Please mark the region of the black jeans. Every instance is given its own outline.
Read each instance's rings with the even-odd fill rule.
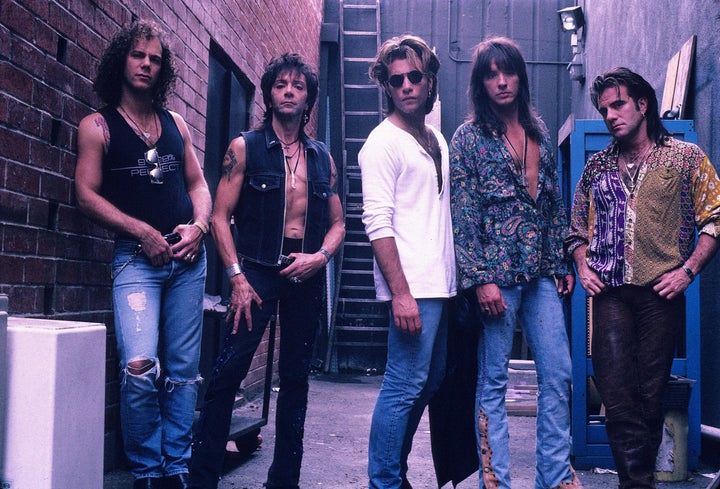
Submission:
[[[592,358],[596,383],[606,410],[606,428],[621,488],[654,488],[654,466],[662,435],[663,417],[662,398],[670,373],[678,336],[684,325],[685,300],[684,295],[669,301],[660,297],[649,287],[623,285],[609,290],[593,298],[593,321]]]
[[[243,262],[243,272],[263,301],[262,310],[252,305],[253,327],[249,333],[242,320],[237,334],[227,334],[223,348],[216,362],[206,393],[193,443],[193,451],[190,469],[192,488],[215,489],[221,473],[235,396],[240,383],[246,375],[255,352],[270,318],[274,314],[279,300],[280,336],[279,371],[280,388],[277,401],[275,449],[266,484],[268,488],[291,488],[298,487],[303,450],[303,437],[308,395],[308,379],[312,354],[322,303],[322,271],[303,283],[294,284],[278,275],[278,268]]]

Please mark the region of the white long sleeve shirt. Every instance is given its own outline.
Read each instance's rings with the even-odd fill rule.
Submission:
[[[432,158],[412,136],[386,119],[373,130],[359,153],[359,162],[362,177],[363,209],[362,221],[370,241],[390,237],[395,239],[403,271],[414,299],[454,297],[456,290],[456,269],[453,242],[450,203],[449,160],[448,146],[442,134],[436,129],[430,126],[438,141],[442,157],[442,187],[439,193],[435,165]],[[392,300],[392,294],[375,260],[374,265],[374,280],[377,300]]]

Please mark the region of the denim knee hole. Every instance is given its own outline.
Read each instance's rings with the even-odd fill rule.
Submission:
[[[156,380],[159,378],[160,370],[158,366],[158,362],[154,359],[146,357],[138,357],[129,361],[123,371],[125,378],[128,376],[135,377],[145,377],[154,373]]]
[[[201,384],[204,380],[202,376],[198,374],[194,379],[184,379],[180,380],[180,379],[165,378],[164,383],[165,388],[167,392],[172,392],[176,386],[181,386],[197,384]]]

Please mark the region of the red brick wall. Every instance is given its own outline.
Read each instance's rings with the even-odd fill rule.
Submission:
[[[78,121],[100,105],[91,87],[99,56],[119,26],[129,24],[133,15],[158,20],[170,34],[170,40],[178,60],[180,79],[169,107],[187,120],[200,161],[204,160],[205,119],[210,39],[216,41],[257,88],[251,110],[253,123],[261,120],[264,107],[258,81],[270,57],[285,51],[297,51],[317,66],[323,0],[247,0],[225,1],[181,0],[3,0],[0,6],[0,293],[9,294],[10,315],[103,322],[108,326],[106,410],[106,469],[113,468],[121,459],[115,450],[118,430],[117,365],[111,307],[109,264],[112,248],[112,235],[84,218],[75,207],[73,183]],[[253,382],[262,378],[262,372],[252,372]],[[260,369],[259,357],[252,366]],[[259,349],[266,354],[267,344]]]

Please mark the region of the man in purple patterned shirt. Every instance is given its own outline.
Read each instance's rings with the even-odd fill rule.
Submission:
[[[656,95],[651,85],[639,75],[626,68],[615,68],[595,78],[590,91],[592,102],[602,116],[613,138],[609,146],[589,158],[576,189],[572,208],[571,231],[565,243],[576,264],[580,283],[592,300],[592,359],[596,383],[605,408],[606,428],[621,488],[655,488],[654,477],[655,462],[662,436],[663,415],[662,398],[670,373],[678,334],[684,322],[685,308],[684,291],[717,250],[720,231],[720,181],[708,158],[696,145],[671,138],[660,120]],[[695,228],[700,233],[696,244],[694,238]]]

